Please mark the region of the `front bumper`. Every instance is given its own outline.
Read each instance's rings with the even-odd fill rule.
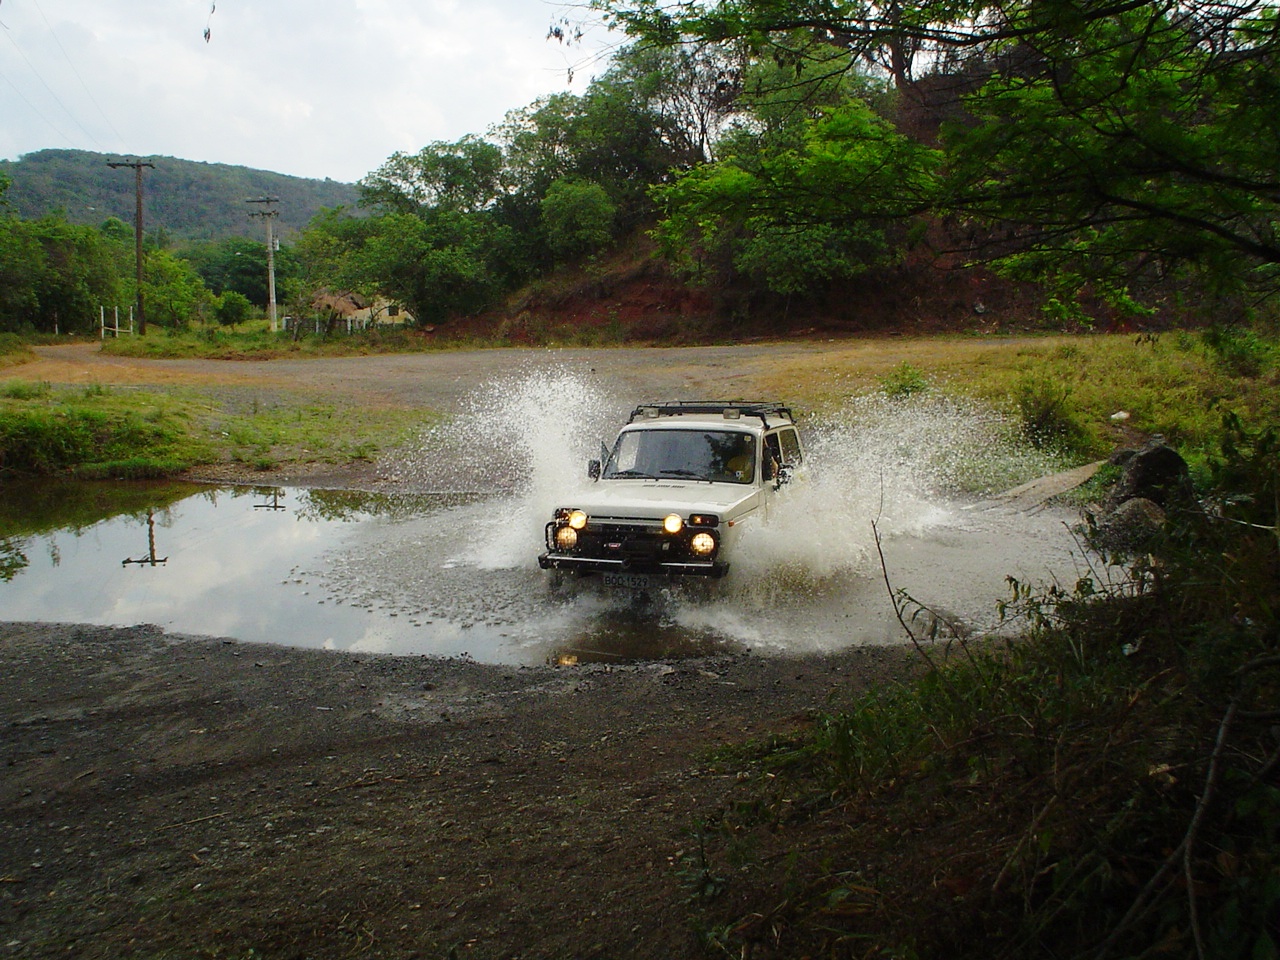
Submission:
[[[575,572],[581,574],[616,572],[704,577],[717,579],[721,578],[728,572],[729,564],[718,561],[672,560],[663,561],[633,558],[600,558],[571,554],[549,552],[539,556],[538,561],[541,568]]]

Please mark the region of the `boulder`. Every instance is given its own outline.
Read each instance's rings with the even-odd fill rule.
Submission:
[[[1123,466],[1122,475],[1107,499],[1106,508],[1108,512],[1133,499],[1144,499],[1156,504],[1164,511],[1194,504],[1194,494],[1186,461],[1160,438],[1156,437],[1137,450],[1121,450],[1112,456],[1111,463]]]
[[[1197,508],[1187,464],[1183,458],[1157,436],[1138,449],[1118,450],[1110,459],[1111,463],[1122,467],[1121,476],[1105,500],[1091,511],[1093,522],[1089,538],[1095,547],[1127,554],[1141,553],[1149,549],[1164,528],[1171,513]]]

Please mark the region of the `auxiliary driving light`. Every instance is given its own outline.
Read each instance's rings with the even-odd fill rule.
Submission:
[[[662,526],[665,532],[669,534],[677,534],[683,529],[684,523],[683,518],[676,514],[670,514],[664,518]]]
[[[557,549],[562,550],[570,550],[577,546],[578,538],[577,531],[570,527],[566,526],[561,526],[556,529],[555,534],[555,540]]]
[[[588,518],[586,513],[581,510],[573,510],[569,515],[567,521],[569,526],[575,530],[580,530],[586,527]]]
[[[690,550],[695,554],[702,556],[709,556],[716,550],[716,542],[715,538],[711,533],[705,532],[701,532],[694,535],[690,541]]]

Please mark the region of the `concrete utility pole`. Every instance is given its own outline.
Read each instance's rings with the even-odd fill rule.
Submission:
[[[154,164],[137,159],[130,161],[107,162],[111,168],[132,167],[135,171],[135,195],[136,199],[135,222],[136,297],[136,307],[139,335],[145,335],[146,329],[143,305],[143,178],[142,171],[144,167],[154,168]]]
[[[273,209],[271,205],[279,202],[279,198],[264,197],[255,199],[249,199],[244,202],[266,205],[263,210],[250,213],[250,217],[260,217],[265,221],[267,237],[268,297],[268,314],[270,322],[270,328],[273,333],[277,330],[277,314],[275,284],[274,262],[275,242],[273,234],[273,221],[278,215],[278,211]]]

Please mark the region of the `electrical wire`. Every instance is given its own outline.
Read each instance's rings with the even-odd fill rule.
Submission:
[[[49,30],[62,55],[99,115],[115,136],[118,145],[124,147],[124,138],[119,132],[96,99],[61,42],[52,25],[48,20],[37,0],[32,0],[33,3]]]
[[[0,72],[0,78],[4,80],[23,102],[31,109],[33,113],[41,119],[63,140],[72,147],[77,147],[76,142],[68,136],[47,117],[43,112],[30,102],[23,92],[4,74]]]
[[[45,80],[43,76],[13,36],[12,31],[6,26],[4,33],[36,78],[62,110],[91,142],[95,143],[101,152],[107,152],[105,148],[92,133],[83,126],[72,112],[58,96]],[[19,91],[21,98],[47,123],[56,130],[58,129],[41,110],[32,105],[30,100]],[[75,147],[75,142],[60,131],[60,135]],[[10,79],[10,85],[18,89]]]

